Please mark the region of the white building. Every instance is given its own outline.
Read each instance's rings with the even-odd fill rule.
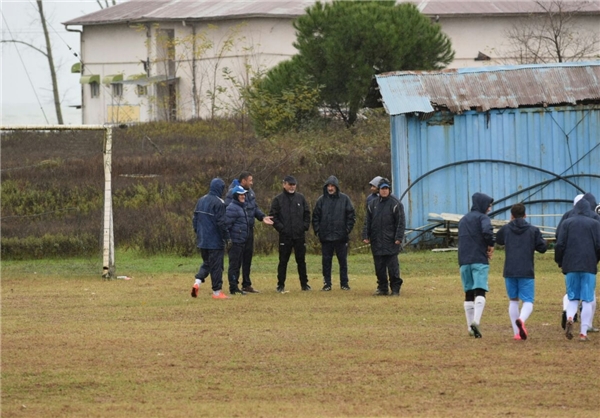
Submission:
[[[83,124],[92,124],[163,120],[180,120],[232,113],[240,107],[239,87],[249,84],[251,78],[295,54],[295,31],[291,22],[316,0],[198,0],[192,1],[170,0],[132,0],[64,23],[68,30],[81,30],[81,62],[74,65],[72,71],[81,73]],[[575,0],[500,0],[496,1],[478,0],[455,1],[451,0],[414,1],[417,7],[439,24],[451,40],[456,53],[452,68],[518,63],[518,57],[512,56],[506,35],[518,19],[540,10],[538,3],[550,5],[553,1],[579,8],[571,23],[578,36],[600,40],[600,0],[587,1]],[[580,59],[600,59],[600,45],[596,43],[595,48]]]

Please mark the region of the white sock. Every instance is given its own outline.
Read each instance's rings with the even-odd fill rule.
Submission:
[[[576,313],[577,313],[579,302],[579,300],[574,300],[569,302],[566,310],[567,318],[573,320]]]
[[[523,302],[519,317],[523,322],[526,322],[533,310],[533,303],[529,302]]]
[[[464,307],[466,318],[467,324],[467,328],[470,332],[470,326],[474,319],[474,302],[472,301],[465,301],[464,303]]]
[[[568,296],[566,293],[563,297],[563,311],[566,311],[568,306],[569,300],[568,301]]]
[[[195,285],[196,283],[199,287],[202,283],[202,281],[200,279],[195,279]]]
[[[580,317],[581,322],[580,333],[584,335],[587,335],[587,331],[591,322],[592,316],[592,303],[590,302],[582,302],[581,319]]]
[[[222,290],[216,290],[218,291],[213,291],[213,295],[218,296],[220,295],[221,291]]]
[[[594,298],[592,302],[591,303],[592,312],[591,313],[591,318],[589,324],[589,328],[593,327],[593,323],[596,311],[597,303],[596,295],[594,293]]]
[[[485,307],[486,302],[486,298],[483,296],[478,296],[475,298],[474,307],[474,322],[479,325],[481,322],[482,315]]]
[[[512,325],[513,333],[515,335],[519,333],[518,327],[517,327],[515,322],[519,317],[519,303],[518,301],[510,300],[509,303],[508,311],[511,325]]]

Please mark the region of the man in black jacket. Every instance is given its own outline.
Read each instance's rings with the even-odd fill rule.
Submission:
[[[323,193],[318,199],[313,210],[312,221],[313,228],[322,245],[322,269],[324,285],[322,291],[330,291],[332,284],[331,279],[333,255],[336,254],[340,270],[340,284],[342,290],[350,290],[349,284],[347,259],[349,235],[353,228],[356,220],[354,208],[350,199],[346,194],[340,192],[338,179],[333,175],[328,178],[323,187]]]
[[[308,291],[312,289],[308,284],[308,279],[305,258],[306,251],[305,242],[305,232],[310,228],[310,211],[309,206],[304,196],[296,191],[297,184],[296,179],[292,176],[286,176],[283,181],[283,192],[278,195],[273,199],[269,215],[272,217],[274,227],[279,233],[279,261],[277,279],[278,279],[277,292],[282,293],[285,291],[285,285],[287,270],[287,265],[293,249],[295,255],[301,287],[303,291]]]
[[[366,218],[366,226],[363,236],[363,241],[371,246],[375,267],[378,285],[375,295],[380,296],[388,295],[390,288],[392,296],[399,296],[403,281],[400,277],[400,270],[398,258],[405,231],[405,215],[403,205],[397,198],[391,195],[391,182],[384,177],[379,184],[379,196],[368,203]]]

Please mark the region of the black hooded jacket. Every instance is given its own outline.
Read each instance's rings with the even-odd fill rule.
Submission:
[[[458,261],[460,266],[479,263],[480,264],[489,264],[487,253],[488,247],[494,246],[495,242],[490,218],[487,215],[487,211],[493,200],[490,196],[478,192],[473,194],[471,211],[461,218],[458,225]]]
[[[535,251],[545,253],[547,249],[547,243],[542,237],[540,229],[530,224],[523,218],[517,218],[501,228],[496,235],[496,240],[497,244],[506,246],[505,251],[505,260],[503,276],[506,278],[534,278],[534,262],[533,255]]]
[[[564,274],[572,272],[585,272],[595,274],[597,273],[597,265],[600,260],[600,223],[591,217],[592,209],[588,200],[582,199],[574,206],[574,213],[567,219],[561,223],[560,228],[557,232],[557,239],[555,247],[555,260]]]
[[[355,210],[349,197],[345,194],[340,192],[338,179],[333,175],[328,178],[323,187],[323,195],[318,198],[313,211],[312,218],[312,223],[314,231],[321,242],[347,241],[356,221]],[[335,185],[336,191],[334,194],[329,194],[327,188],[329,184]]]
[[[380,196],[370,201],[367,207],[366,222],[363,232],[363,239],[370,239],[372,255],[376,256],[392,255],[400,253],[401,248],[401,244],[395,244],[396,240],[402,242],[404,238],[405,228],[405,214],[403,204],[391,194],[384,198]]]

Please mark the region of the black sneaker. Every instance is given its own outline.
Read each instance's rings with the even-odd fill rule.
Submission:
[[[398,291],[394,290],[392,290],[391,295],[392,296],[399,297],[400,295],[399,289]]]
[[[284,293],[285,291],[285,287],[282,285],[278,285],[276,290],[277,290],[278,293]]]
[[[332,289],[331,285],[324,285],[322,289],[320,290],[325,291],[331,291]]]
[[[234,289],[230,289],[230,293],[232,296],[235,295],[246,295],[246,292],[243,291],[238,288]]]
[[[341,290],[348,291],[352,289],[347,285],[342,285],[341,288]]]
[[[304,286],[303,284],[301,288],[302,290],[303,291],[311,291],[312,289],[310,285],[306,284]]]
[[[389,294],[388,290],[377,289],[373,295],[376,296],[387,296]]]

